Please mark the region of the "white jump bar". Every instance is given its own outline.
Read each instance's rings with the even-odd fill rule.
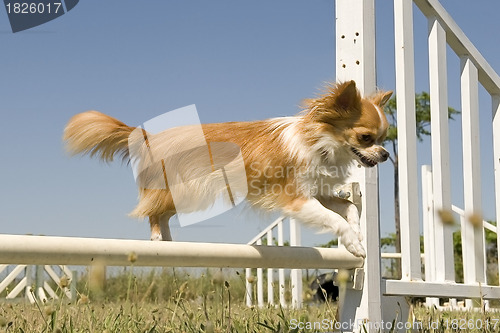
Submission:
[[[351,269],[363,266],[363,259],[354,256],[344,249],[331,248],[286,247],[215,243],[167,242],[66,237],[14,235],[0,235],[0,264],[46,264],[89,265],[97,261],[106,265],[115,266],[127,266],[132,264],[129,260],[129,255],[134,252],[137,258],[133,265],[140,266],[204,267],[263,268],[314,268],[327,269],[340,268]]]

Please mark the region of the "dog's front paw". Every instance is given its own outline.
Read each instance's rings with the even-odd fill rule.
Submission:
[[[151,241],[161,241],[163,240],[162,237],[161,233],[152,233],[151,236]]]
[[[353,230],[349,230],[351,231],[345,233],[342,237],[342,242],[346,249],[355,256],[359,257],[364,258],[366,257],[366,253],[364,248],[359,239],[361,234],[357,233]]]
[[[352,243],[348,245],[346,245],[346,249],[355,256],[357,257],[366,258],[366,253],[364,249],[364,248],[360,242],[355,242],[357,243]]]

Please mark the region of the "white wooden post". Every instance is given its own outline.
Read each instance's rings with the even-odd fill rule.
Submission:
[[[380,240],[377,167],[372,168],[360,168],[354,171],[354,179],[360,183],[362,197],[361,228],[364,238],[363,244],[367,254],[365,262],[365,276],[362,290],[346,289],[345,294],[340,296],[340,321],[345,322],[353,319],[358,322],[369,321],[373,323],[380,323],[382,319],[381,308]],[[363,95],[369,95],[375,92],[375,25],[374,0],[336,0],[336,75],[338,81],[355,80],[357,86]]]
[[[449,154],[448,106],[447,89],[446,34],[438,19],[432,17],[429,21],[429,67],[430,89],[431,129],[432,159],[433,191],[435,218],[435,233],[436,265],[437,269],[436,276],[437,281],[455,281],[454,265],[452,227],[448,224],[443,224],[439,217],[439,210],[451,211],[451,196]]]
[[[291,276],[292,303],[292,307],[299,308],[302,306],[302,269],[292,269],[290,274]],[[301,239],[300,226],[298,222],[294,219],[290,218],[290,246],[301,246]]]
[[[400,228],[401,240],[401,264],[403,280],[421,280],[420,235],[419,223],[418,192],[417,182],[418,178],[417,167],[415,95],[414,55],[413,38],[413,2],[409,0],[394,0],[395,34],[395,49],[397,108],[399,175]]]
[[[263,287],[263,268],[258,267],[260,268],[257,268],[257,277],[256,281],[257,287],[257,304],[260,308],[264,306]],[[258,239],[256,243],[256,245],[262,245],[262,240]]]
[[[493,155],[494,161],[495,185],[495,200],[497,227],[496,225],[497,234],[497,248],[500,248],[500,237],[498,237],[500,234],[500,95],[493,95],[492,98],[493,137],[493,147],[494,151]],[[500,263],[500,252],[498,258]],[[500,273],[500,265],[498,265],[499,271]]]
[[[279,298],[281,306],[284,307],[286,306],[285,293],[285,272],[283,268],[278,269],[279,289]],[[284,244],[283,226],[283,222],[278,224],[278,246],[283,246]]]
[[[253,305],[253,288],[252,283],[248,280],[250,280],[252,275],[251,268],[246,268],[246,282],[245,280],[246,288],[246,304],[249,308],[250,307]]]
[[[34,283],[33,282],[33,268],[37,266],[29,265],[27,266],[26,267],[25,275],[26,281],[25,291],[26,299],[33,305],[36,301],[34,294],[31,293],[31,290]]]
[[[273,285],[274,281],[273,274],[273,268],[268,268],[267,271],[268,291],[267,300],[268,304],[273,305],[274,303],[274,294]],[[267,233],[267,245],[269,246],[273,246],[273,232],[271,228]]]
[[[40,265],[36,265],[36,295],[39,300],[43,303],[45,304],[47,301],[47,297],[45,293],[43,288],[45,279],[44,276],[44,266]]]
[[[479,125],[478,70],[468,57],[461,57],[461,63],[462,116],[463,154],[464,196],[464,217],[465,221],[461,224],[462,236],[462,245],[464,280],[465,283],[486,282],[485,270],[484,243],[484,228],[482,224],[474,225],[467,220],[473,213],[482,218],[481,195],[481,185]],[[467,308],[472,306],[471,300],[466,300]]]
[[[422,188],[423,222],[424,246],[425,282],[434,282],[436,278],[435,253],[434,214],[432,176],[431,166],[427,165],[423,165],[421,170],[422,176]],[[426,297],[426,304],[429,306],[439,306],[439,298],[431,297]]]

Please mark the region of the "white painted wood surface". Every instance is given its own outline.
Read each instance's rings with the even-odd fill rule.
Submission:
[[[438,19],[432,17],[429,21],[429,69],[430,91],[431,128],[433,190],[434,211],[435,211],[434,221],[436,257],[436,267],[442,267],[436,273],[436,281],[455,281],[452,232],[452,226],[442,223],[438,211],[451,211],[451,191],[449,157],[449,137],[448,114],[447,79],[446,44],[446,34]]]
[[[469,298],[479,298],[482,294],[484,299],[496,299],[500,298],[500,286],[486,286],[477,284],[459,284],[452,282],[443,283],[443,282],[406,281],[394,280],[387,280],[382,282],[385,286],[384,293],[390,295],[415,296],[415,297],[422,296],[444,297],[453,298],[457,296]]]
[[[268,268],[267,271],[267,285],[268,283],[267,292],[267,303],[271,305],[274,305],[274,279],[273,268]],[[267,245],[269,246],[273,246],[273,230],[269,230],[268,229],[266,239],[267,237]]]
[[[405,0],[394,0],[395,34],[395,55],[396,77],[398,139],[399,173],[399,188],[401,249],[402,259],[401,263],[402,279],[407,280],[421,280],[421,266],[419,238],[420,233],[419,220],[418,192],[417,153],[416,134],[415,95],[414,55],[413,36],[413,5],[411,1]]]
[[[422,187],[423,222],[424,244],[424,250],[425,280],[427,282],[432,282],[436,281],[436,270],[437,270],[435,258],[435,253],[436,249],[435,247],[434,218],[433,189],[432,180],[433,182],[431,167],[430,165],[424,165],[421,167]],[[429,306],[439,306],[439,298],[426,297],[426,304]]]
[[[246,272],[245,286],[246,292],[246,303],[247,307],[251,307],[253,304],[253,289],[252,282],[253,282],[252,272],[251,268],[246,268],[245,272]]]
[[[20,274],[25,270],[26,266],[27,265],[17,265],[0,283],[0,292],[4,291],[9,285],[11,283],[17,278],[19,274]],[[13,291],[10,291],[9,295],[6,297],[11,298],[13,298],[17,296],[18,292],[17,293],[13,293]]]
[[[342,249],[333,249],[309,247],[290,247],[254,246],[242,244],[179,242],[157,242],[134,240],[105,239],[66,237],[11,235],[0,235],[0,262],[7,264],[19,263],[24,264],[56,264],[89,265],[96,260],[100,260],[108,266],[127,266],[131,264],[128,259],[129,254],[133,252],[138,256],[133,266],[145,266],[206,267],[259,268],[275,267],[294,268],[329,268],[334,267],[347,268],[360,267],[363,263],[362,259],[356,257]]]
[[[478,77],[478,73],[477,69],[469,57],[461,57],[461,64],[462,127],[463,149],[463,168],[464,190],[464,220],[461,224],[462,238],[462,251],[463,261],[464,283],[469,283],[480,282],[484,284],[486,281],[484,230],[482,223],[476,226],[469,222],[469,217],[475,215],[482,220],[481,175],[480,161],[479,114]]]
[[[500,95],[492,95],[492,112],[493,140],[493,158],[494,162],[495,186],[495,206],[496,210],[497,232],[498,236],[500,233]],[[497,237],[497,248],[500,249],[500,237]],[[498,265],[499,270],[500,272],[500,265]],[[500,257],[499,260],[500,263]]]
[[[283,268],[280,268],[278,271],[279,293],[279,297],[280,305],[284,307],[286,306],[285,291],[285,272]],[[284,244],[284,240],[283,223],[281,223],[277,225],[278,233],[278,246],[283,246]]]
[[[479,81],[488,92],[492,95],[500,95],[500,77],[464,33],[449,14],[439,2],[438,0],[414,0],[414,2],[427,18],[438,17],[441,25],[446,31],[446,38],[450,46],[457,55],[469,55],[473,63],[478,69],[478,73]],[[488,6],[484,8],[487,10]]]
[[[381,276],[380,261],[380,237],[378,187],[378,168],[354,168],[352,181],[359,182],[362,195],[362,206],[360,226],[364,238],[363,242],[367,255],[364,268],[365,276],[362,290],[347,289],[345,294],[340,295],[340,321],[355,320],[367,320],[380,323],[382,319],[380,283]],[[336,0],[335,4],[336,24],[336,76],[338,81],[355,80],[358,88],[365,97],[375,92],[376,85],[375,68],[375,17],[374,0]]]
[[[290,273],[291,284],[292,296],[292,306],[296,308],[302,307],[302,294],[303,290],[302,275],[302,269],[292,269]],[[294,219],[290,219],[290,246],[294,247],[297,246],[301,246],[301,234],[299,222]]]
[[[258,267],[256,271],[257,271],[257,279],[256,283],[257,289],[257,303],[259,307],[263,307],[264,306],[263,287],[263,268],[259,267]],[[258,239],[256,242],[256,245],[261,246],[262,244],[262,239]]]
[[[287,219],[282,216],[276,220],[262,231],[247,244],[250,245],[262,245],[262,240],[267,237],[267,242],[266,246],[273,246],[273,231],[277,230],[277,239],[278,247],[284,247],[284,235],[283,224],[288,220],[289,224],[290,246],[301,247],[301,231],[299,222],[292,219]],[[247,279],[246,286],[247,290],[247,306],[253,306],[253,300],[252,298],[254,285],[256,289],[258,307],[262,307],[266,304],[274,304],[274,270],[271,266],[266,269],[267,276],[267,303],[264,299],[264,272],[263,268],[257,268],[256,273],[256,279],[253,285],[249,283],[248,279],[251,275],[251,271],[247,269],[246,273]],[[282,306],[288,306],[285,299],[286,287],[290,288],[291,292],[291,306],[297,308],[302,306],[303,283],[302,278],[302,269],[295,268],[290,271],[290,282],[287,287],[284,268],[278,269],[279,301]]]

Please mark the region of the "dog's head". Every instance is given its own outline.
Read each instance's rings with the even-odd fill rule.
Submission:
[[[387,133],[389,125],[383,110],[384,106],[392,95],[392,91],[388,92],[380,92],[370,97],[362,98],[353,80],[328,86],[325,94],[313,99],[306,100],[307,112],[305,119],[315,124],[315,128],[318,132],[320,145],[326,145],[326,147],[319,147],[327,154],[331,151],[333,155],[338,154],[338,149],[343,149],[345,153],[349,154],[362,165],[366,167],[372,167],[388,159],[389,153],[382,145]]]

